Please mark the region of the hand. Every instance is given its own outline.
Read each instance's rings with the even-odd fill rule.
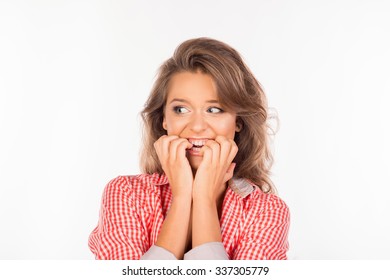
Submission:
[[[203,159],[196,173],[193,189],[193,199],[201,199],[209,202],[216,203],[218,198],[221,196],[225,189],[225,185],[228,180],[232,178],[235,166],[232,162],[238,151],[238,147],[234,141],[223,136],[217,136],[215,140],[208,140],[200,151],[203,152]]]
[[[154,146],[163,169],[169,181],[172,191],[173,199],[182,197],[190,199],[192,195],[193,175],[192,170],[186,155],[186,149],[192,148],[192,144],[187,139],[179,137],[175,135],[162,135],[154,144]]]

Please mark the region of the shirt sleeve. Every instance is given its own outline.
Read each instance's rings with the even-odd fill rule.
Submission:
[[[145,227],[141,225],[141,220],[131,197],[131,189],[125,179],[119,177],[109,182],[104,191],[100,212],[98,226],[94,229],[89,238],[89,246],[91,250],[95,255],[96,259],[110,260],[139,260],[144,253],[148,251],[149,247],[148,233],[146,231]]]
[[[177,260],[175,256],[169,251],[163,248],[156,245],[151,246],[153,247],[148,248],[150,249],[139,259],[144,260]]]
[[[209,242],[196,247],[192,249],[184,255],[184,260],[228,260],[228,256],[224,247],[222,243],[220,242]]]
[[[234,253],[233,259],[250,260],[280,260],[287,259],[287,253],[289,246],[287,239],[290,221],[290,215],[288,207],[280,198],[274,195],[270,195],[267,203],[265,209],[259,211],[258,215],[256,215],[253,221],[244,232]]]

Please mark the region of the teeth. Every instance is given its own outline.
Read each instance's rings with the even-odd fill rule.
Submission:
[[[190,140],[190,143],[196,146],[204,146],[206,141],[207,140]]]

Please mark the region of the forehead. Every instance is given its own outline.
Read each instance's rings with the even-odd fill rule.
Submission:
[[[211,75],[203,73],[198,71],[199,72],[181,72],[174,75],[171,79],[168,86],[168,92],[167,101],[171,100],[175,98],[186,99],[191,99],[195,98],[200,99],[218,99],[217,89],[214,81]]]

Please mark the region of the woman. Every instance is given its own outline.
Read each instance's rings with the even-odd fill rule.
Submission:
[[[144,174],[136,176],[120,176],[109,182],[104,191],[99,223],[90,236],[89,245],[97,259],[285,259],[288,246],[289,210],[285,203],[279,198],[269,177],[272,160],[267,132],[267,101],[260,85],[234,49],[222,42],[207,38],[199,38],[186,41],[179,46],[172,57],[161,66],[158,76],[142,114],[144,122],[144,146],[141,158],[141,166]]]

